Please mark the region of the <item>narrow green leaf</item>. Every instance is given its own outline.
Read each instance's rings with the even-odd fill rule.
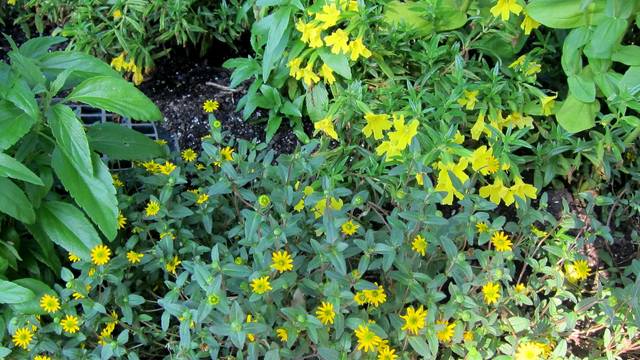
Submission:
[[[266,82],[273,67],[274,61],[281,55],[280,53],[285,49],[281,46],[279,46],[283,40],[283,36],[289,24],[291,11],[290,7],[286,6],[281,8],[271,15],[274,17],[273,21],[274,23],[269,30],[266,47],[263,58],[263,80]]]
[[[7,177],[31,183],[37,185],[44,186],[43,182],[38,176],[25,166],[21,163],[13,158],[5,154],[0,153],[0,177]]]
[[[0,205],[0,212],[4,213],[26,224],[32,224],[35,220],[35,213],[30,201],[21,189],[9,179],[0,177]]]

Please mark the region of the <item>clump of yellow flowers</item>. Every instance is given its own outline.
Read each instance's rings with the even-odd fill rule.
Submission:
[[[139,85],[143,82],[144,78],[142,72],[142,68],[136,65],[135,61],[131,57],[127,62],[125,53],[121,53],[120,55],[112,59],[110,65],[117,71],[121,71],[128,72],[132,74],[132,80],[134,84]]]

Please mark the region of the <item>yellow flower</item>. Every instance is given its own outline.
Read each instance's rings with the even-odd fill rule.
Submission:
[[[164,231],[159,234],[159,238],[162,239],[163,239],[166,237],[170,238],[171,240],[175,240],[175,236],[172,231],[171,229],[166,230],[168,231]]]
[[[50,359],[52,358],[47,355],[41,355],[43,354],[35,356],[33,360],[52,360]]]
[[[296,25],[297,30],[302,33],[301,37],[301,41],[308,44],[312,48],[319,48],[324,45],[321,36],[321,28],[311,23],[305,23],[300,19]]]
[[[538,28],[541,24],[532,18],[525,12],[525,17],[520,26],[524,31],[525,35],[529,35],[533,29],[534,29]]]
[[[482,111],[478,116],[476,121],[470,131],[472,139],[474,140],[478,140],[481,134],[484,132],[485,128],[485,115]]]
[[[96,269],[97,268],[91,267],[88,272],[88,276],[91,277],[93,277],[95,275]]]
[[[78,317],[73,315],[66,315],[66,317],[60,321],[60,324],[63,330],[68,333],[73,334],[77,332],[80,328],[80,321]]]
[[[117,219],[118,227],[118,229],[122,229],[126,227],[125,226],[127,222],[127,218],[120,212]]]
[[[457,130],[454,136],[454,140],[453,138],[454,143],[459,145],[463,144],[465,139],[464,135],[461,134],[459,130]]]
[[[365,290],[363,291],[367,302],[375,307],[377,307],[385,302],[386,302],[386,294],[383,286],[376,283],[378,287],[378,289],[374,290]]]
[[[500,293],[501,289],[500,284],[491,282],[489,282],[483,286],[482,291],[485,304],[490,305],[496,303],[500,299],[501,295]]]
[[[125,63],[125,57],[124,53],[121,53],[120,55],[112,59],[112,60],[110,64],[116,71],[120,71],[123,70]]]
[[[349,220],[341,225],[341,230],[344,235],[349,236],[355,234],[360,226],[352,221],[353,220]]]
[[[502,231],[498,231],[493,234],[491,238],[491,242],[497,251],[503,252],[512,250],[512,243],[508,236]]]
[[[330,325],[334,323],[335,314],[334,307],[332,303],[323,301],[316,311],[316,315],[319,320],[325,325]]]
[[[338,54],[341,52],[348,53],[350,48],[348,44],[349,40],[348,33],[341,29],[338,29],[328,36],[324,38],[325,42],[327,46],[331,46],[331,52],[334,54]]]
[[[271,290],[272,290],[271,284],[270,284],[268,275],[263,277],[257,278],[251,281],[251,287],[254,293],[261,295]]]
[[[259,196],[258,201],[259,205],[264,208],[268,206],[271,202],[271,201],[268,195],[267,195],[264,194]]]
[[[386,161],[390,161],[397,157],[401,155],[401,151],[403,150],[399,145],[397,141],[387,140],[388,141],[383,141],[380,145],[376,147],[376,154],[380,156],[385,155],[386,157]]]
[[[120,9],[116,9],[113,13],[113,18],[116,20],[120,19],[122,17],[122,13]]]
[[[131,264],[135,264],[140,263],[145,254],[141,253],[138,253],[134,251],[128,251],[126,255],[127,259]]]
[[[283,342],[287,342],[288,338],[288,333],[286,329],[282,328],[278,328],[277,330],[276,328],[276,334],[279,339]]]
[[[310,196],[314,191],[313,187],[309,186],[305,186],[305,188],[303,190],[303,194],[306,196]]]
[[[519,294],[525,295],[528,293],[528,289],[527,286],[522,283],[518,283],[514,288],[515,292]]]
[[[503,21],[509,21],[510,13],[514,13],[515,15],[519,15],[522,10],[522,6],[518,4],[516,0],[498,0],[496,5],[490,9],[490,12],[496,17],[500,16]]]
[[[361,323],[355,331],[355,335],[358,340],[357,350],[363,350],[364,352],[368,352],[375,351],[376,346],[383,340],[378,336],[373,331],[369,329],[368,325],[362,325]]]
[[[540,99],[542,112],[544,116],[552,115],[553,114],[553,110],[555,103],[555,99],[556,99],[558,95],[556,94],[553,96],[544,96]]]
[[[363,58],[368,58],[372,55],[371,51],[367,49],[364,45],[362,40],[362,36],[360,36],[354,40],[350,42],[349,46],[351,54],[350,55],[350,59],[353,61],[357,61],[360,56],[365,57]]]
[[[46,294],[41,297],[40,302],[40,306],[42,309],[48,313],[52,313],[57,311],[60,310],[60,304],[59,299],[55,296],[48,294]]]
[[[302,77],[303,73],[300,67],[301,64],[303,59],[299,57],[297,57],[289,61],[288,65],[290,70],[290,76],[295,78],[296,80],[300,80]]]
[[[395,350],[388,346],[384,346],[380,345],[378,351],[378,355],[377,360],[396,360],[399,356],[395,354]]]
[[[416,310],[410,305],[406,310],[406,314],[400,316],[405,322],[401,330],[407,331],[415,335],[417,335],[419,331],[425,327],[426,323],[427,312],[422,305]]]
[[[472,331],[465,331],[463,334],[463,338],[464,342],[470,342],[474,340],[474,336]]]
[[[334,3],[329,5],[324,5],[321,12],[317,13],[315,17],[318,20],[323,23],[321,27],[324,30],[328,29],[336,24],[340,16],[340,12]]]
[[[484,145],[475,150],[470,157],[470,161],[472,165],[472,169],[475,171],[479,171],[482,175],[487,175],[492,174],[498,171],[500,166],[499,162],[493,155],[493,148],[488,148]]]
[[[304,200],[300,199],[297,204],[294,206],[294,210],[296,210],[298,212],[302,211],[304,208]]]
[[[478,233],[484,233],[488,231],[488,225],[484,222],[479,222],[475,225]]]
[[[334,74],[333,76],[333,71],[330,67],[325,64],[324,63],[321,67],[320,71],[320,75],[324,78],[325,82],[330,85],[334,83],[336,80]]]
[[[543,350],[537,343],[533,342],[523,342],[518,345],[517,350],[515,356],[515,360],[542,360]]]
[[[512,125],[517,127],[521,129],[526,127],[533,128],[533,118],[529,116],[524,116],[520,113],[519,112],[515,112],[511,114],[505,119],[505,125],[507,126]]]
[[[455,329],[456,325],[455,322],[450,324],[447,320],[439,320],[436,322],[440,327],[441,325],[441,329],[436,332],[436,335],[439,341],[444,342],[449,342],[453,337],[455,333]]]
[[[477,97],[479,93],[479,90],[471,91],[464,90],[464,97],[459,99],[457,101],[460,106],[465,106],[466,110],[473,110],[477,102]]]
[[[520,177],[515,177],[515,184],[508,188],[507,193],[503,199],[506,205],[510,205],[515,202],[514,196],[516,196],[525,201],[527,198],[536,199],[537,197],[537,189],[532,185],[524,183]],[[518,205],[516,202],[516,208]]]
[[[142,163],[142,165],[148,172],[153,174],[154,173],[160,172],[161,165],[152,160],[147,162]]]
[[[124,183],[122,182],[117,174],[112,174],[112,181],[114,185],[114,187],[118,188],[124,186]]]
[[[218,101],[207,99],[203,104],[203,110],[207,113],[211,113],[219,109],[219,105]]]
[[[28,347],[31,341],[33,336],[33,332],[27,327],[24,327],[17,329],[12,338],[12,341],[14,345],[22,348],[26,350]]]
[[[159,145],[167,145],[167,141],[163,139],[158,139],[153,141],[155,142],[155,143]]]
[[[525,72],[525,75],[530,76],[532,76],[540,72],[541,70],[541,64],[534,62],[530,62]]]
[[[199,194],[196,200],[196,203],[200,205],[206,203],[209,199],[209,195],[204,193],[200,194]]]
[[[272,253],[272,263],[271,267],[279,272],[291,271],[293,268],[293,259],[289,253],[285,250],[281,251]]]
[[[146,216],[149,217],[154,216],[158,213],[160,209],[160,205],[157,201],[153,200],[152,199],[147,205],[145,209]]]
[[[338,136],[334,128],[331,116],[329,116],[319,121],[314,123],[314,128],[316,131],[320,131],[324,133],[326,135],[335,140],[338,140]]]
[[[302,72],[302,78],[306,85],[310,86],[316,83],[320,80],[319,76],[313,71],[313,64],[311,63],[307,63],[306,67],[301,70]]]
[[[206,168],[204,164],[200,163],[197,163],[196,165],[196,169],[202,171],[200,170],[204,170]]]
[[[423,186],[424,184],[424,179],[422,173],[416,173],[415,177],[416,181],[416,182],[419,186]]]
[[[389,115],[385,114],[377,114],[369,113],[364,116],[367,123],[365,127],[362,130],[363,134],[367,137],[373,136],[375,140],[379,140],[383,138],[383,131],[389,130],[393,124],[389,120]]]
[[[86,297],[82,294],[78,292],[73,292],[72,296],[74,299],[75,300],[79,300],[84,298]]]
[[[232,161],[233,159],[233,154],[235,150],[232,148],[228,146],[220,150],[220,153],[224,160],[228,161]]]
[[[165,160],[165,164],[160,166],[158,171],[165,175],[169,175],[176,169],[176,165],[173,164],[173,163],[166,161]]]
[[[165,268],[166,270],[174,275],[176,275],[176,272],[177,268],[181,263],[181,262],[176,254],[167,264],[166,262]]]
[[[91,257],[92,261],[94,264],[99,266],[104,265],[110,260],[111,252],[111,251],[107,246],[103,245],[98,245],[91,250]]]
[[[449,172],[452,172],[463,185],[470,177],[464,172],[468,165],[468,160],[465,158],[461,158],[458,163],[449,163],[445,164],[441,162],[438,165],[439,170],[437,183],[435,189],[437,191],[447,192],[447,196],[441,201],[441,204],[448,205],[452,205],[454,196],[461,200],[465,197],[459,190],[454,187],[453,182],[449,176]]]
[[[68,259],[73,263],[77,262],[81,260],[78,256],[73,253],[70,252],[68,255]]]
[[[139,85],[143,82],[144,78],[140,69],[136,67],[133,73],[133,75],[132,79],[135,85]]]
[[[367,303],[367,297],[364,292],[365,291],[358,291],[354,296],[354,300],[357,304],[361,306]]]
[[[586,260],[578,260],[570,264],[565,264],[565,272],[566,276],[571,282],[575,282],[587,279],[591,272],[591,270]]]
[[[404,116],[393,114],[393,126],[396,131],[390,132],[388,134],[390,141],[395,142],[400,149],[400,150],[404,150],[411,142],[417,133],[417,129],[419,125],[419,120],[414,119],[406,125],[404,122]]]
[[[427,243],[424,237],[419,234],[418,234],[414,239],[412,243],[412,250],[421,255],[424,256],[426,255]]]
[[[509,188],[505,187],[501,179],[500,178],[496,178],[493,185],[487,185],[480,188],[479,191],[480,196],[484,198],[489,198],[490,201],[498,205],[499,205],[501,200],[502,200],[508,196]]]
[[[197,156],[197,154],[193,149],[189,148],[181,152],[181,156],[184,161],[188,162],[192,162],[196,160]]]

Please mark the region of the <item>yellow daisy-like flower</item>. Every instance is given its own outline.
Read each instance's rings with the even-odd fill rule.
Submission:
[[[279,272],[291,271],[293,268],[293,259],[287,251],[283,250],[284,251],[274,252],[272,254],[272,262],[271,267]]]
[[[357,304],[361,306],[367,303],[367,297],[364,291],[358,291],[354,296],[354,300]]]
[[[514,289],[516,293],[525,295],[528,293],[528,289],[527,286],[522,283],[518,283],[514,288]]]
[[[352,235],[356,233],[360,226],[352,221],[353,220],[349,220],[341,225],[341,231],[344,235],[348,236]]]
[[[488,226],[485,222],[479,222],[475,225],[478,233],[483,233],[488,232],[489,227]]]
[[[498,231],[493,234],[491,238],[491,242],[493,246],[494,246],[496,250],[501,252],[512,251],[512,243],[508,235],[507,235],[502,231]]]
[[[77,262],[81,260],[80,257],[79,257],[73,253],[70,252],[68,255],[68,259],[73,263]]]
[[[12,341],[15,346],[20,347],[26,350],[28,347],[33,337],[33,332],[27,327],[23,327],[18,329],[17,329],[12,338]]]
[[[41,297],[40,302],[40,306],[42,309],[48,313],[52,313],[57,311],[60,310],[60,304],[59,299],[55,296],[48,294],[46,294]]]
[[[381,140],[384,136],[382,132],[388,130],[392,127],[392,123],[389,119],[389,115],[385,114],[375,114],[369,113],[364,116],[367,123],[365,127],[362,130],[363,134],[367,137],[373,136],[375,140]]]
[[[234,149],[228,146],[220,150],[220,154],[223,158],[224,160],[228,161],[232,161],[233,159],[233,157]]]
[[[541,360],[543,355],[543,349],[537,343],[533,342],[523,342],[518,345],[517,350],[515,356],[515,360]]]
[[[271,284],[270,284],[269,280],[269,276],[263,276],[265,277],[260,277],[252,280],[250,285],[254,293],[260,295],[272,290]]]
[[[207,113],[211,113],[219,109],[219,105],[218,101],[207,99],[203,104],[203,110]]]
[[[51,360],[51,357],[47,356],[49,355],[44,355],[43,354],[35,356],[33,360]]]
[[[159,169],[159,173],[160,172],[165,175],[169,175],[177,168],[176,165],[166,160],[164,165],[160,165]]]
[[[73,334],[77,332],[80,328],[80,321],[78,317],[73,315],[66,315],[66,317],[60,321],[60,324],[63,330],[68,333]]]
[[[382,340],[376,333],[369,329],[368,325],[362,325],[361,323],[355,331],[355,335],[358,340],[357,350],[362,350],[365,352],[370,352],[375,351],[375,349]]]
[[[332,303],[323,301],[316,311],[316,315],[321,322],[326,325],[330,325],[334,323],[335,314],[334,307]]]
[[[145,209],[145,213],[147,217],[149,217],[157,215],[160,210],[160,205],[157,201],[153,200],[147,204],[147,205]]]
[[[193,149],[189,148],[182,151],[181,154],[182,159],[187,162],[192,162],[196,160],[197,156],[197,154]]]
[[[161,165],[152,160],[147,162],[142,163],[142,166],[150,173],[154,174],[160,172]]]
[[[374,290],[365,290],[363,291],[366,298],[367,302],[375,307],[377,307],[385,302],[386,302],[387,297],[383,286],[376,283],[377,286],[378,284],[378,289]]]
[[[385,346],[381,345],[380,345],[378,349],[378,353],[377,360],[395,360],[399,357],[397,356],[399,355],[395,354],[395,350],[390,347],[386,345]]]
[[[569,264],[565,264],[565,272],[566,276],[571,282],[575,282],[587,279],[591,272],[591,270],[586,260],[579,260]]]
[[[174,275],[176,275],[176,272],[177,268],[181,263],[181,262],[176,254],[167,264],[166,262],[165,268],[167,271]]]
[[[114,20],[117,20],[121,18],[122,17],[122,13],[120,9],[116,9],[115,11],[114,9],[113,16]]]
[[[117,222],[118,224],[118,229],[123,229],[127,223],[127,218],[120,212],[118,216]]]
[[[145,254],[141,253],[138,253],[132,250],[132,251],[127,252],[126,256],[129,263],[134,264],[140,263]]]
[[[470,342],[474,340],[474,335],[472,331],[465,331],[463,334],[463,338],[464,342]]]
[[[209,195],[204,193],[200,194],[199,194],[196,200],[196,203],[199,205],[206,203],[209,199]]]
[[[111,251],[107,246],[103,245],[98,245],[91,250],[91,257],[92,261],[94,264],[99,266],[104,265],[110,260],[111,252]]]
[[[455,322],[450,324],[447,320],[438,320],[436,323],[441,326],[441,329],[436,332],[436,335],[439,341],[444,342],[450,342],[453,337],[455,333],[455,329],[456,325]]]
[[[405,322],[401,330],[407,331],[415,335],[417,335],[419,331],[425,327],[426,323],[427,312],[422,305],[416,310],[412,307],[414,306],[409,306],[406,310],[406,314],[400,316]]]
[[[426,250],[428,245],[425,238],[419,234],[414,238],[414,239],[412,243],[412,250],[421,255],[421,256],[425,256],[426,254]]]
[[[288,340],[288,333],[286,329],[284,328],[279,328],[277,329],[276,330],[276,334],[280,341],[285,342]]]
[[[491,282],[489,282],[483,286],[482,290],[484,301],[487,305],[495,304],[499,300],[501,296],[500,292],[501,288],[500,284]]]

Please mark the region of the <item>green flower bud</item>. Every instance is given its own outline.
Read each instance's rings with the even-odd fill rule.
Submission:
[[[216,294],[212,294],[208,296],[208,303],[213,306],[219,304],[220,300],[219,296],[216,295]]]
[[[261,195],[258,199],[258,203],[264,208],[265,208],[269,205],[271,201],[268,195]]]

